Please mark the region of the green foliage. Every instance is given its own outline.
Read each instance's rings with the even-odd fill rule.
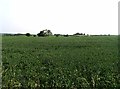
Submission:
[[[45,29],[46,30],[40,31],[40,33],[36,34],[40,37],[41,35],[42,37],[45,36],[51,36],[52,34],[53,33],[49,30]]]
[[[62,88],[66,87],[71,89],[80,88],[84,89],[89,88],[87,89],[93,88],[104,89],[108,87],[111,89],[112,88],[120,87],[120,83],[118,69],[117,64],[118,66],[118,58],[117,37],[115,36],[106,36],[84,37],[86,36],[80,37],[57,37],[59,38],[53,37],[45,37],[47,38],[42,37],[38,37],[34,38],[35,37],[29,37],[27,38],[23,36],[15,37],[11,37],[7,36],[9,37],[3,37],[3,45],[2,52],[3,64],[2,81],[3,87],[7,87],[11,88],[11,89],[15,87],[34,88],[47,87],[58,88]]]
[[[24,34],[29,37],[30,36],[32,35],[29,33]]]

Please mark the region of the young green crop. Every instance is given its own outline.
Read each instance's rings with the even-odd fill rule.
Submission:
[[[3,87],[11,87],[9,88],[18,87],[23,87],[28,88],[33,87],[31,88],[44,87],[61,88],[65,87],[73,89],[76,88],[100,88],[112,87],[117,88],[115,87],[120,87],[120,83],[119,78],[120,76],[118,72],[118,48],[117,44],[118,44],[117,36],[92,36],[88,37],[84,36],[80,37],[33,37],[15,36],[17,37],[9,36],[3,36],[3,40],[2,57],[3,64],[2,83]]]

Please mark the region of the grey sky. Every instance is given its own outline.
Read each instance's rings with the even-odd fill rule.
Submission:
[[[118,1],[120,0],[0,0],[0,25],[1,32],[14,33],[25,33],[27,32],[36,34],[37,33],[41,30],[46,29],[50,29],[53,33],[68,34],[73,34],[77,32],[89,34],[118,34],[118,11]]]

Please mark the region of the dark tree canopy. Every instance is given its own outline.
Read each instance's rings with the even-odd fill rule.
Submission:
[[[73,35],[85,35],[85,33],[76,33]]]
[[[40,31],[41,32],[36,35],[40,36],[48,36],[52,35],[52,32],[50,30],[44,29],[46,30]]]
[[[26,33],[26,37],[27,35],[28,37],[32,35],[30,33]]]
[[[43,31],[39,31],[41,32],[36,35],[40,36],[44,36],[44,32]]]

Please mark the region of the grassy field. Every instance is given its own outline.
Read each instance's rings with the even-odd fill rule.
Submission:
[[[11,36],[3,36],[2,41],[2,60],[3,64],[2,81],[3,87],[11,87],[9,88],[18,87],[22,87],[27,88],[29,89],[30,87],[35,88],[45,87],[60,88],[66,87],[71,89],[80,88],[86,89],[86,87],[91,88],[106,89],[106,87],[114,87],[113,89],[117,87],[120,87],[120,82],[119,78],[120,76],[118,72],[118,40],[117,36],[95,36],[67,37],[39,37]]]

